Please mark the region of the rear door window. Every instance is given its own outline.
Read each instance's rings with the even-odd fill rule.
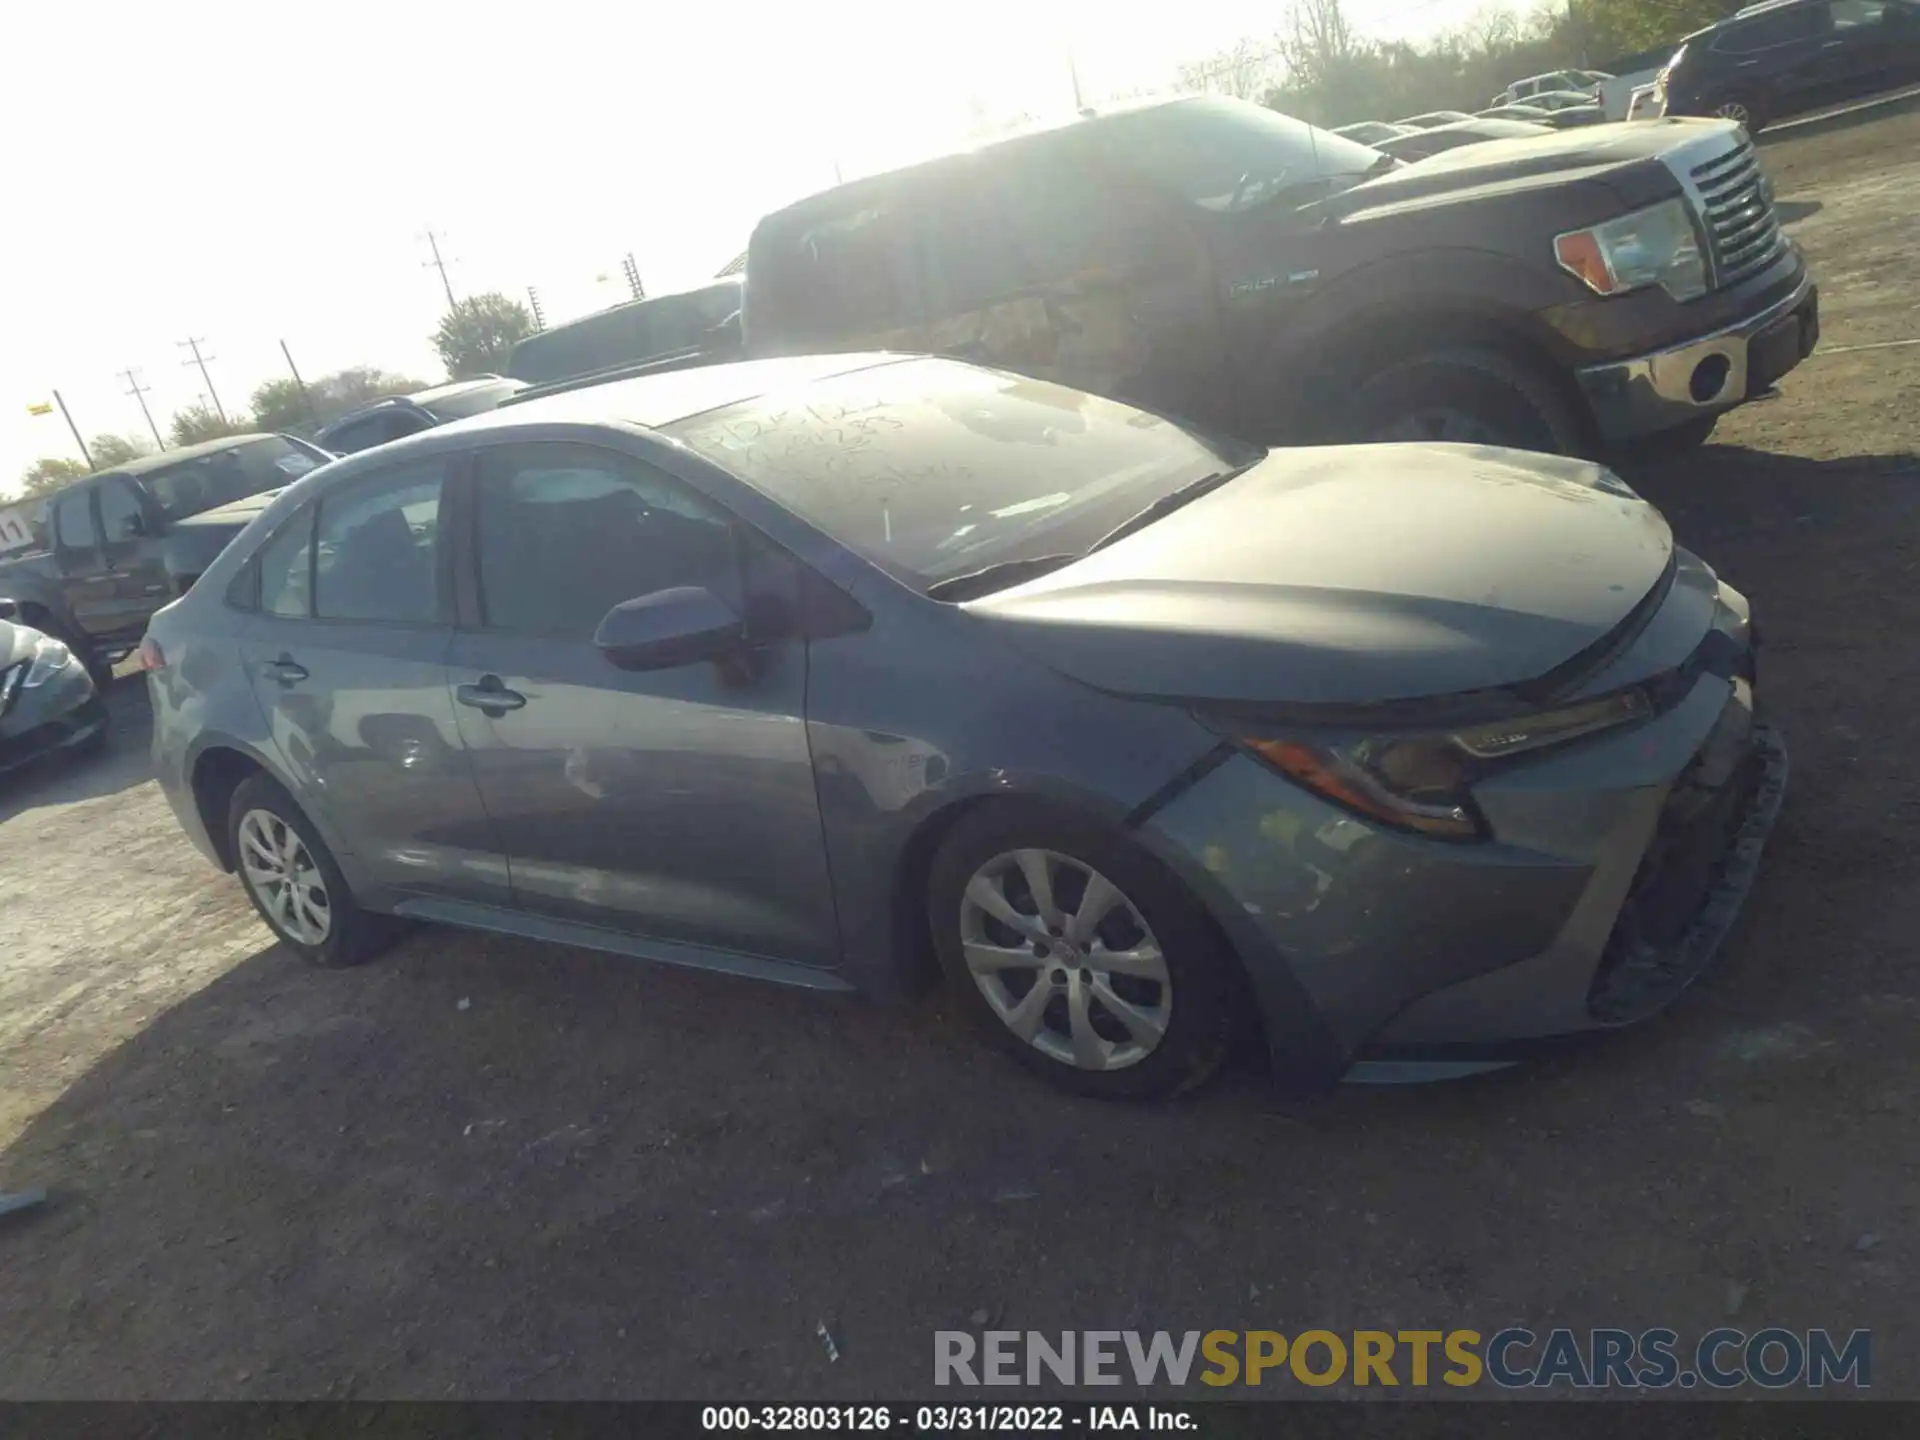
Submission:
[[[320,503],[314,549],[313,609],[318,618],[420,626],[440,619],[439,513],[445,462],[433,460],[398,467],[329,495]]]
[[[1732,26],[1721,32],[1713,48],[1731,53],[1745,54],[1813,38],[1832,27],[1832,15],[1825,5],[1808,5],[1761,14]]]
[[[835,210],[821,209],[793,217],[763,238],[748,269],[756,300],[765,297],[773,326],[783,340],[826,342],[899,328],[912,323],[907,264],[911,246],[911,222],[896,191],[868,191]]]
[[[282,526],[259,551],[256,562],[259,579],[259,607],[264,613],[283,618],[308,618],[311,614],[312,573],[311,568],[314,512],[310,507]]]
[[[54,508],[55,533],[58,547],[63,550],[85,551],[98,549],[99,534],[94,518],[91,499],[91,487],[66,492],[56,500]]]

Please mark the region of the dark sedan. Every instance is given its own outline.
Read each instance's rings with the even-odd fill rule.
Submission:
[[[1738,910],[1784,787],[1784,752],[1756,719],[1748,602],[1674,542],[1661,515],[1598,465],[1514,451],[1442,444],[1263,451],[1062,386],[945,360],[841,355],[717,366],[557,393],[326,466],[287,488],[153,626],[142,648],[155,715],[154,769],[182,825],[294,953],[326,966],[369,958],[402,918],[437,921],[829,990],[910,988],[936,960],[998,1041],[1054,1082],[1100,1097],[1160,1096],[1204,1080],[1252,1020],[1285,1073],[1324,1082],[1374,1051],[1403,1055],[1618,1025],[1660,1010],[1702,969]]]
[[[58,754],[80,752],[103,745],[107,732],[107,712],[84,663],[62,642],[12,618],[13,602],[0,601],[0,775]]]

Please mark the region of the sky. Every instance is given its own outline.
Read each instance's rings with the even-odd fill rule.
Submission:
[[[979,116],[1063,113],[1072,107],[1069,53],[1087,101],[1166,84],[1181,64],[1274,32],[1285,13],[1275,0],[1191,0],[1133,11],[1093,0],[969,0],[965,5],[814,0],[802,5],[644,5],[558,0],[529,4],[340,0],[321,6],[215,0],[11,6],[0,62],[0,133],[9,137],[0,266],[9,283],[0,366],[0,498],[38,455],[79,455],[60,415],[29,415],[58,390],[84,435],[148,432],[122,371],[133,368],[157,423],[209,393],[182,340],[201,339],[215,396],[236,409],[260,382],[287,374],[282,341],[306,377],[365,363],[437,381],[442,373],[428,340],[446,304],[424,235],[436,231],[456,295],[537,288],[550,324],[626,299],[620,260],[631,252],[650,294],[700,283],[739,253],[760,214],[845,178],[932,156],[961,142]],[[1423,39],[1506,0],[1347,0],[1350,20],[1365,35]]]

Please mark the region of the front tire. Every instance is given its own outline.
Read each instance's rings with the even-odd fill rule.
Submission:
[[[1714,108],[1713,114],[1718,117],[1729,119],[1742,126],[1750,138],[1758,135],[1766,123],[1766,117],[1762,105],[1755,99],[1737,95],[1729,97]]]
[[[335,859],[303,811],[280,785],[265,775],[254,775],[236,786],[228,812],[228,839],[236,871],[253,906],[284,946],[308,963],[324,968],[345,968],[373,959],[389,944],[399,928],[390,918],[367,913],[358,905]]]
[[[928,891],[929,922],[940,963],[978,1023],[1014,1058],[1058,1087],[1094,1098],[1124,1100],[1160,1098],[1194,1088],[1209,1079],[1229,1053],[1245,1012],[1239,968],[1198,904],[1173,876],[1126,838],[1089,819],[1036,802],[991,803],[959,820],[935,856]]]
[[[1440,442],[1499,446],[1547,453],[1580,454],[1584,435],[1577,414],[1550,381],[1516,358],[1492,349],[1464,348],[1428,353],[1390,366],[1365,379],[1355,393],[1347,427],[1350,439],[1359,442]]]

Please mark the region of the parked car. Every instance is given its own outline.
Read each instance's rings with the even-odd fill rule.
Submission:
[[[1401,126],[1418,129],[1434,128],[1443,125],[1456,123],[1473,118],[1465,112],[1449,110],[1441,110],[1403,119],[1392,123]]]
[[[1520,140],[1550,136],[1554,133],[1550,127],[1513,121],[1472,119],[1465,122],[1407,133],[1374,145],[1383,153],[1411,162],[1463,146],[1498,140]]]
[[[104,746],[108,731],[107,714],[83,659],[61,641],[21,621],[14,601],[0,601],[0,776],[57,755],[79,753]]]
[[[1729,19],[1688,36],[1656,81],[1662,115],[1721,115],[1755,135],[1772,121],[1898,86],[1920,82],[1920,4],[1912,0],[1779,0],[1742,10]]]
[[[1603,123],[1605,119],[1604,112],[1596,105],[1591,104],[1555,109],[1530,102],[1497,107],[1481,112],[1477,118],[1493,120],[1506,120],[1541,125],[1556,129],[1578,128],[1585,125]]]
[[[1671,57],[1673,46],[1669,44],[1656,49],[1624,57],[1611,64],[1612,74],[1596,86],[1593,93],[1609,121],[1629,119],[1632,96],[1641,86],[1650,86],[1660,70]]]
[[[334,421],[316,433],[316,443],[336,455],[352,454],[454,420],[485,412],[528,387],[524,381],[492,374],[443,384],[406,395],[381,398]]]
[[[1378,147],[1379,142],[1407,133],[1410,127],[1371,121],[1334,128],[1331,133],[1360,143]]]
[[[1522,102],[1529,102],[1540,94],[1561,91],[1592,91],[1614,77],[1603,71],[1568,69],[1546,73],[1515,82],[1491,99],[1490,105],[1496,107]]]
[[[739,358],[739,317],[743,284],[737,274],[688,291],[634,301],[528,336],[515,344],[507,362],[510,376],[536,386],[573,380],[586,375],[670,358],[684,361],[697,355],[701,363],[716,363]]]
[[[1048,378],[1265,443],[1448,438],[1575,453],[1661,436],[1668,445],[1703,440],[1716,415],[1769,385],[1802,358],[1818,333],[1814,283],[1759,192],[1759,160],[1734,126],[1719,123],[1599,129],[1461,148],[1412,167],[1254,104],[1199,96],[1108,114],[828,190],[764,218],[753,233],[746,279],[746,340],[755,356],[883,348],[950,354]],[[1705,199],[1693,188],[1698,173],[1729,177]],[[1725,237],[1726,251],[1699,249],[1696,226]]]
[[[333,457],[310,443],[288,434],[250,434],[164,451],[91,476],[54,494],[48,505],[48,548],[0,561],[0,597],[15,605],[15,618],[60,640],[80,656],[98,681],[107,678],[112,660],[136,646],[153,611],[187,590],[216,553],[245,524],[228,511],[229,503],[277,489]]]
[[[159,785],[197,848],[238,879],[283,946],[320,966],[368,959],[402,919],[437,921],[828,990],[910,988],[935,958],[990,1034],[1049,1080],[1092,1095],[1147,1098],[1198,1084],[1253,1016],[1283,1072],[1326,1082],[1364,1054],[1609,1028],[1661,1009],[1697,974],[1737,911],[1784,786],[1784,751],[1756,722],[1749,607],[1613,474],[1582,460],[1447,445],[1265,450],[1055,384],[936,358],[846,355],[713,367],[580,388],[458,423],[332,465],[283,492],[186,596],[156,615],[144,645]]]

